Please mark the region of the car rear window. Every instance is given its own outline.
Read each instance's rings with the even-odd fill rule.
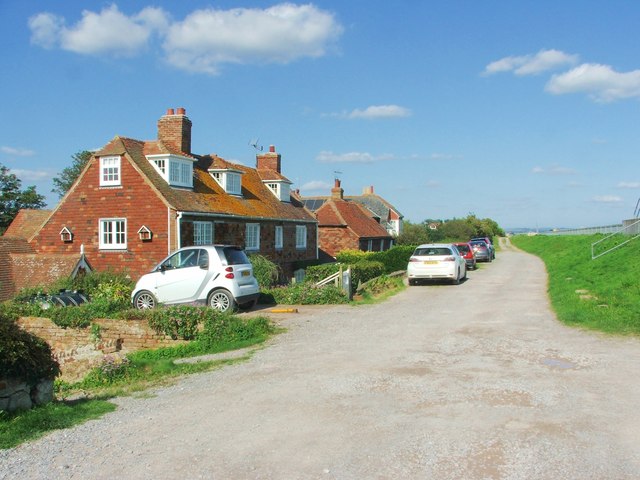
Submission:
[[[441,256],[452,255],[451,249],[444,247],[431,247],[427,248],[417,248],[414,253],[414,256]]]
[[[464,245],[456,245],[456,246],[460,253],[467,253],[469,250],[469,246],[466,244],[462,244]]]
[[[250,262],[246,254],[241,248],[237,247],[225,247],[222,249],[226,260],[226,264],[230,265],[249,264]]]

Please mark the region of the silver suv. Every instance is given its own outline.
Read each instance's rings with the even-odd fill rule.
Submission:
[[[159,304],[203,303],[211,307],[224,312],[235,309],[237,305],[243,308],[251,308],[255,303],[259,295],[259,286],[254,276],[252,266],[246,254],[241,248],[227,245],[207,245],[181,248],[163,260],[149,273],[142,276],[138,281],[132,293],[132,302],[135,308],[142,309],[153,308]]]

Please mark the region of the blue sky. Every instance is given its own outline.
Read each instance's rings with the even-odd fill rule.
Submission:
[[[283,172],[305,196],[327,194],[338,175],[346,194],[358,194],[369,184],[414,223],[429,218],[459,218],[471,213],[496,220],[503,227],[571,227],[613,224],[632,216],[640,194],[640,29],[640,3],[632,1],[457,1],[361,0],[290,3],[255,1],[129,1],[125,2],[0,0],[1,38],[4,68],[0,72],[0,163],[10,168],[26,186],[34,184],[52,208],[58,201],[50,180],[69,164],[75,151],[100,148],[116,135],[140,139],[156,139],[156,121],[170,108],[184,107],[193,124],[192,150],[198,154],[215,153],[228,160],[254,166],[256,150],[250,144],[274,145],[282,155]]]

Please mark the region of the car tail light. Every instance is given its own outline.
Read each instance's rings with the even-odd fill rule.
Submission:
[[[446,262],[455,261],[455,257],[451,256],[447,257],[446,257],[442,260]]]
[[[234,278],[233,267],[229,267],[231,266],[225,268],[225,272],[229,272],[225,274],[225,278],[229,279],[233,279]]]
[[[409,262],[419,262],[420,260],[414,257],[410,257]]]

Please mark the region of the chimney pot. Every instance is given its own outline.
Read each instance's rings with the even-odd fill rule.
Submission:
[[[275,153],[276,149],[275,151],[275,147],[274,145],[270,145],[269,150],[269,152],[274,153]]]
[[[173,108],[169,108],[168,110],[167,108],[167,113],[165,114],[170,115],[174,115],[174,110]]]
[[[185,108],[181,107],[177,108],[177,114],[180,115],[186,115],[186,111]]]

